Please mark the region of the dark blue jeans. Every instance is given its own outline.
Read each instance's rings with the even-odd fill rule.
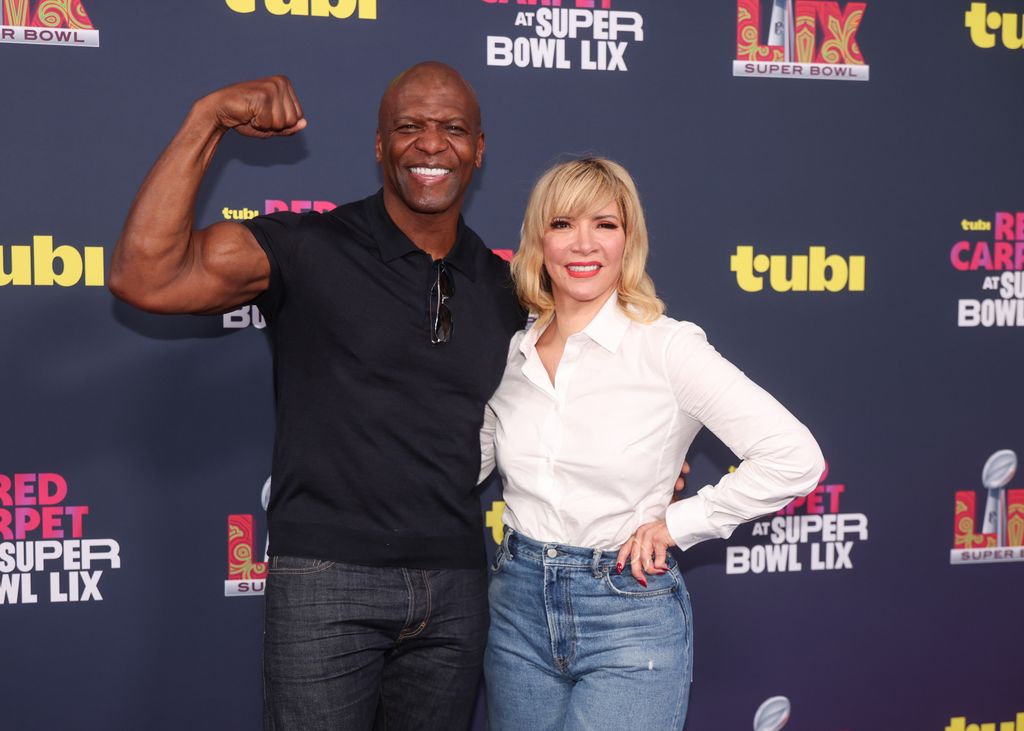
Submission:
[[[428,570],[358,566],[321,560],[276,556],[271,558],[266,590],[264,653],[265,730],[276,731],[459,730],[468,728],[477,694],[488,625],[487,570]]]

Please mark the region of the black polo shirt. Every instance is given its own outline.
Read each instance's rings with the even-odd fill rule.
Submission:
[[[430,255],[415,246],[389,218],[380,192],[364,200],[344,205],[327,213],[275,214],[246,222],[272,264],[269,288],[254,301],[267,320],[273,355],[277,420],[268,518],[271,554],[300,556],[360,564],[420,568],[480,567],[484,562],[483,533],[476,483],[480,463],[478,435],[485,404],[496,389],[504,369],[511,335],[525,323],[513,291],[507,264],[489,250],[459,217],[456,243],[445,260],[455,291],[447,303],[454,319],[450,342],[432,345],[430,335],[430,289],[437,275]]]

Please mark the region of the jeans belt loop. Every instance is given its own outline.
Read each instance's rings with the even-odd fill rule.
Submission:
[[[501,546],[507,559],[511,559],[513,555],[510,547],[511,539],[514,533],[512,529],[506,526]]]
[[[592,570],[592,574],[594,578],[600,578],[602,574],[600,567],[601,558],[603,553],[601,549],[595,548],[593,553],[591,566]]]

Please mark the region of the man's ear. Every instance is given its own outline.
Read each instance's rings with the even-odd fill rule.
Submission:
[[[485,136],[483,132],[480,132],[478,139],[478,144],[475,162],[476,168],[481,168],[485,145]]]

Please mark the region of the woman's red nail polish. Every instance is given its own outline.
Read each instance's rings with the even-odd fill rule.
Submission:
[[[622,563],[618,563],[616,567],[617,569],[617,573],[620,574],[621,574],[623,568],[623,564]]]
[[[642,578],[638,580],[640,584],[646,588],[648,585],[646,580]]]

